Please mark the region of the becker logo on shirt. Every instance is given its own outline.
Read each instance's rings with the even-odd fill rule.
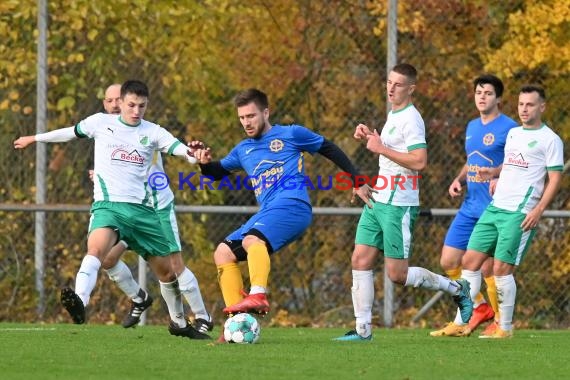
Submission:
[[[529,164],[524,158],[522,154],[523,153],[510,153],[505,157],[504,161],[504,165],[508,165],[515,166],[523,168],[528,168]]]
[[[138,166],[142,166],[144,163],[144,157],[142,157],[136,149],[129,152],[123,149],[117,149],[112,152],[111,159],[112,164],[123,164],[121,165],[128,164]]]

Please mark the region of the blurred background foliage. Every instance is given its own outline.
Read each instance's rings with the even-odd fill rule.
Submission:
[[[303,124],[336,142],[366,174],[375,174],[378,160],[352,139],[352,130],[359,121],[380,129],[386,117],[385,87],[387,1],[341,0],[320,1],[300,0],[249,1],[211,0],[154,1],[146,0],[61,0],[48,2],[48,130],[70,126],[89,115],[102,110],[101,101],[106,86],[129,79],[143,79],[152,91],[146,118],[161,124],[182,140],[200,139],[207,142],[220,159],[243,137],[231,99],[238,90],[256,86],[269,94],[272,122]],[[413,63],[420,71],[415,103],[425,118],[431,163],[422,176],[422,207],[427,208],[457,208],[460,202],[447,197],[447,187],[464,162],[463,135],[466,122],[478,116],[472,100],[472,79],[484,72],[493,72],[504,80],[503,111],[515,119],[518,88],[525,83],[544,84],[549,98],[544,120],[566,140],[570,137],[570,116],[568,111],[570,64],[570,4],[568,0],[506,0],[501,2],[450,0],[398,1],[398,61]],[[274,258],[271,286],[275,309],[273,323],[351,323],[350,259],[357,216],[317,216],[308,234]],[[17,136],[35,133],[37,8],[36,0],[3,0],[0,4],[0,121],[5,132],[0,137],[4,149],[0,151],[0,203],[31,204],[35,198],[35,149],[14,152],[10,144]],[[33,213],[0,212],[0,320],[23,320],[68,321],[57,302],[59,287],[72,282],[84,252],[88,215],[79,213],[48,213],[47,267],[45,280],[49,304],[44,315],[35,316],[33,244]],[[535,243],[517,277],[521,298],[517,311],[526,317],[517,321],[535,326],[568,325],[570,264],[568,222],[563,219],[545,219]],[[209,306],[218,314],[221,306],[211,253],[219,241],[246,219],[247,215],[178,214],[183,246],[190,268],[196,272]],[[48,203],[90,204],[93,189],[86,173],[92,166],[93,146],[88,140],[48,145]],[[418,224],[414,263],[439,271],[439,253],[450,218],[422,217]],[[129,304],[108,279],[101,277],[90,307],[91,321],[114,322],[124,314]],[[255,205],[254,196],[246,191],[200,191],[178,190],[173,180],[178,205]],[[397,323],[405,325],[430,294],[407,289],[397,289]],[[349,207],[350,195],[341,191],[310,191],[314,206]],[[335,166],[320,156],[306,159],[309,176],[335,174]],[[422,323],[440,323],[452,314],[449,301],[438,304]],[[172,179],[194,170],[178,159],[166,159],[166,170]],[[554,208],[568,210],[570,194],[567,177]],[[166,313],[150,313],[151,321],[164,324]],[[378,276],[378,308],[383,300],[382,276]],[[131,254],[125,257],[135,270],[136,257]]]

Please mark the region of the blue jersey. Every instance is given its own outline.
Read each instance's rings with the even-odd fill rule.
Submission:
[[[247,174],[259,205],[262,206],[274,200],[287,198],[292,199],[298,199],[310,204],[309,198],[306,187],[302,185],[305,180],[305,176],[303,152],[315,153],[321,148],[324,137],[298,125],[285,126],[279,125],[273,125],[269,131],[257,139],[248,138],[242,141],[225,157],[221,161],[221,165],[228,171],[244,170]]]
[[[492,199],[489,193],[489,181],[484,181],[477,176],[477,169],[481,167],[496,167],[502,164],[504,159],[504,149],[507,135],[510,129],[517,126],[516,122],[504,114],[500,114],[497,118],[485,125],[482,123],[481,118],[474,119],[468,123],[466,131],[465,150],[467,157],[467,193],[461,208],[466,215],[475,218],[479,218]]]

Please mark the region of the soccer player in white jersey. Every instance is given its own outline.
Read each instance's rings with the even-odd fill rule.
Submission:
[[[135,80],[128,80],[121,87],[120,116],[98,113],[83,120],[74,127],[60,129],[37,135],[20,137],[14,143],[15,149],[22,149],[35,142],[65,142],[78,138],[93,138],[95,142],[94,192],[86,254],[76,276],[75,292],[68,288],[62,289],[61,302],[76,324],[85,323],[85,309],[96,282],[98,270],[109,251],[119,240],[123,240],[135,251],[145,259],[160,282],[161,293],[169,310],[170,317],[169,332],[173,335],[197,339],[210,339],[208,335],[200,332],[186,322],[181,294],[171,263],[172,250],[164,238],[164,232],[158,215],[150,204],[150,197],[147,188],[147,179],[155,151],[183,157],[192,163],[196,162],[187,147],[162,127],[143,119],[148,103],[148,89],[145,83]]]
[[[343,341],[368,341],[372,339],[372,308],[375,294],[373,269],[378,255],[383,253],[386,270],[391,281],[406,286],[419,287],[436,291],[441,290],[452,295],[459,308],[464,322],[468,322],[473,312],[473,304],[469,296],[469,284],[464,280],[452,280],[420,267],[409,267],[408,262],[411,255],[413,228],[419,209],[419,196],[418,173],[427,166],[427,146],[425,138],[425,127],[422,117],[412,103],[412,97],[417,79],[417,71],[412,65],[404,63],[395,66],[389,73],[386,87],[388,100],[392,106],[381,134],[361,123],[357,126],[354,135],[355,139],[367,141],[367,149],[379,156],[379,170],[373,207],[364,206],[357,228],[354,250],[352,256],[352,297],[357,328],[334,340]]]
[[[109,277],[131,300],[131,308],[129,312],[122,322],[122,325],[126,328],[134,326],[139,322],[143,312],[152,305],[153,299],[135,280],[129,268],[120,258],[127,248],[127,243],[123,241],[119,241],[108,253],[102,263],[102,267]],[[103,106],[106,113],[120,115],[121,84],[111,84],[105,91],[103,102]],[[94,171],[89,169],[89,177],[93,181],[94,175]]]
[[[204,304],[196,277],[186,266],[180,253],[181,249],[176,218],[173,214],[174,210],[174,195],[169,186],[159,191],[153,191],[153,205],[160,217],[166,238],[172,250],[171,263],[177,278],[180,291],[188,303],[195,318],[195,328],[200,332],[205,333],[213,329],[213,324]],[[129,268],[121,259],[128,246],[126,242],[120,241],[111,250],[102,262],[102,266],[109,277],[131,300],[131,309],[122,322],[123,327],[127,328],[135,326],[139,323],[143,312],[153,304],[153,298],[135,281]],[[106,89],[103,102],[104,110],[110,114],[120,114],[120,98],[121,84],[112,84]],[[162,157],[159,152],[155,152],[150,170],[149,177],[154,173],[164,173]],[[94,173],[91,169],[89,177],[93,180]]]
[[[508,338],[513,336],[512,322],[516,297],[516,283],[513,275],[516,267],[520,265],[536,232],[537,225],[544,211],[554,198],[561,185],[563,165],[563,141],[541,119],[546,100],[544,89],[539,86],[530,85],[522,87],[519,94],[518,112],[522,125],[512,129],[508,132],[505,148],[505,156],[502,168],[481,168],[477,174],[483,178],[498,178],[492,202],[486,209],[476,225],[469,241],[467,250],[462,261],[462,277],[470,282],[472,299],[479,292],[481,281],[481,265],[490,256],[494,256],[493,272],[499,297],[499,325],[494,334],[480,336],[480,338]]]
[[[503,164],[505,142],[509,130],[517,126],[517,122],[500,112],[499,106],[503,95],[504,85],[498,77],[490,74],[484,74],[473,80],[473,91],[475,104],[479,112],[479,117],[472,120],[467,124],[465,135],[465,146],[466,160],[459,173],[449,186],[448,193],[454,198],[461,196],[464,185],[467,191],[463,201],[446,234],[441,254],[440,263],[446,274],[451,280],[461,278],[461,262],[467,248],[468,241],[476,223],[492,199],[489,189],[490,181],[481,179],[476,172],[478,167],[497,167]],[[458,325],[450,321],[441,329],[429,333],[433,337],[449,337],[468,336],[482,323],[499,318],[496,287],[492,271],[493,259],[489,258],[482,267],[482,273],[486,286],[489,304],[480,292],[474,303],[474,311],[468,325]],[[493,320],[481,334],[489,335],[494,333],[497,325]]]
[[[152,203],[160,219],[161,224],[164,230],[164,236],[172,252],[170,258],[173,271],[176,275],[180,291],[188,303],[195,319],[194,327],[200,332],[205,333],[212,330],[214,325],[204,303],[196,276],[185,264],[181,252],[181,246],[179,236],[179,231],[174,210],[174,194],[168,185],[166,188],[152,191]],[[131,309],[122,322],[123,327],[127,328],[135,326],[140,320],[142,313],[152,305],[153,299],[148,293],[144,291],[134,279],[129,268],[121,259],[122,254],[128,249],[128,243],[121,241],[111,249],[101,264],[108,275],[131,300]],[[162,158],[160,152],[155,152],[152,165],[149,173],[149,177],[156,173],[165,173]]]

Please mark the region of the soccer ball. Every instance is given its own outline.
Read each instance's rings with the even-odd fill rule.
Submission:
[[[252,344],[258,341],[260,334],[260,326],[257,320],[252,315],[245,313],[239,313],[227,319],[224,324],[224,339],[229,343]]]

